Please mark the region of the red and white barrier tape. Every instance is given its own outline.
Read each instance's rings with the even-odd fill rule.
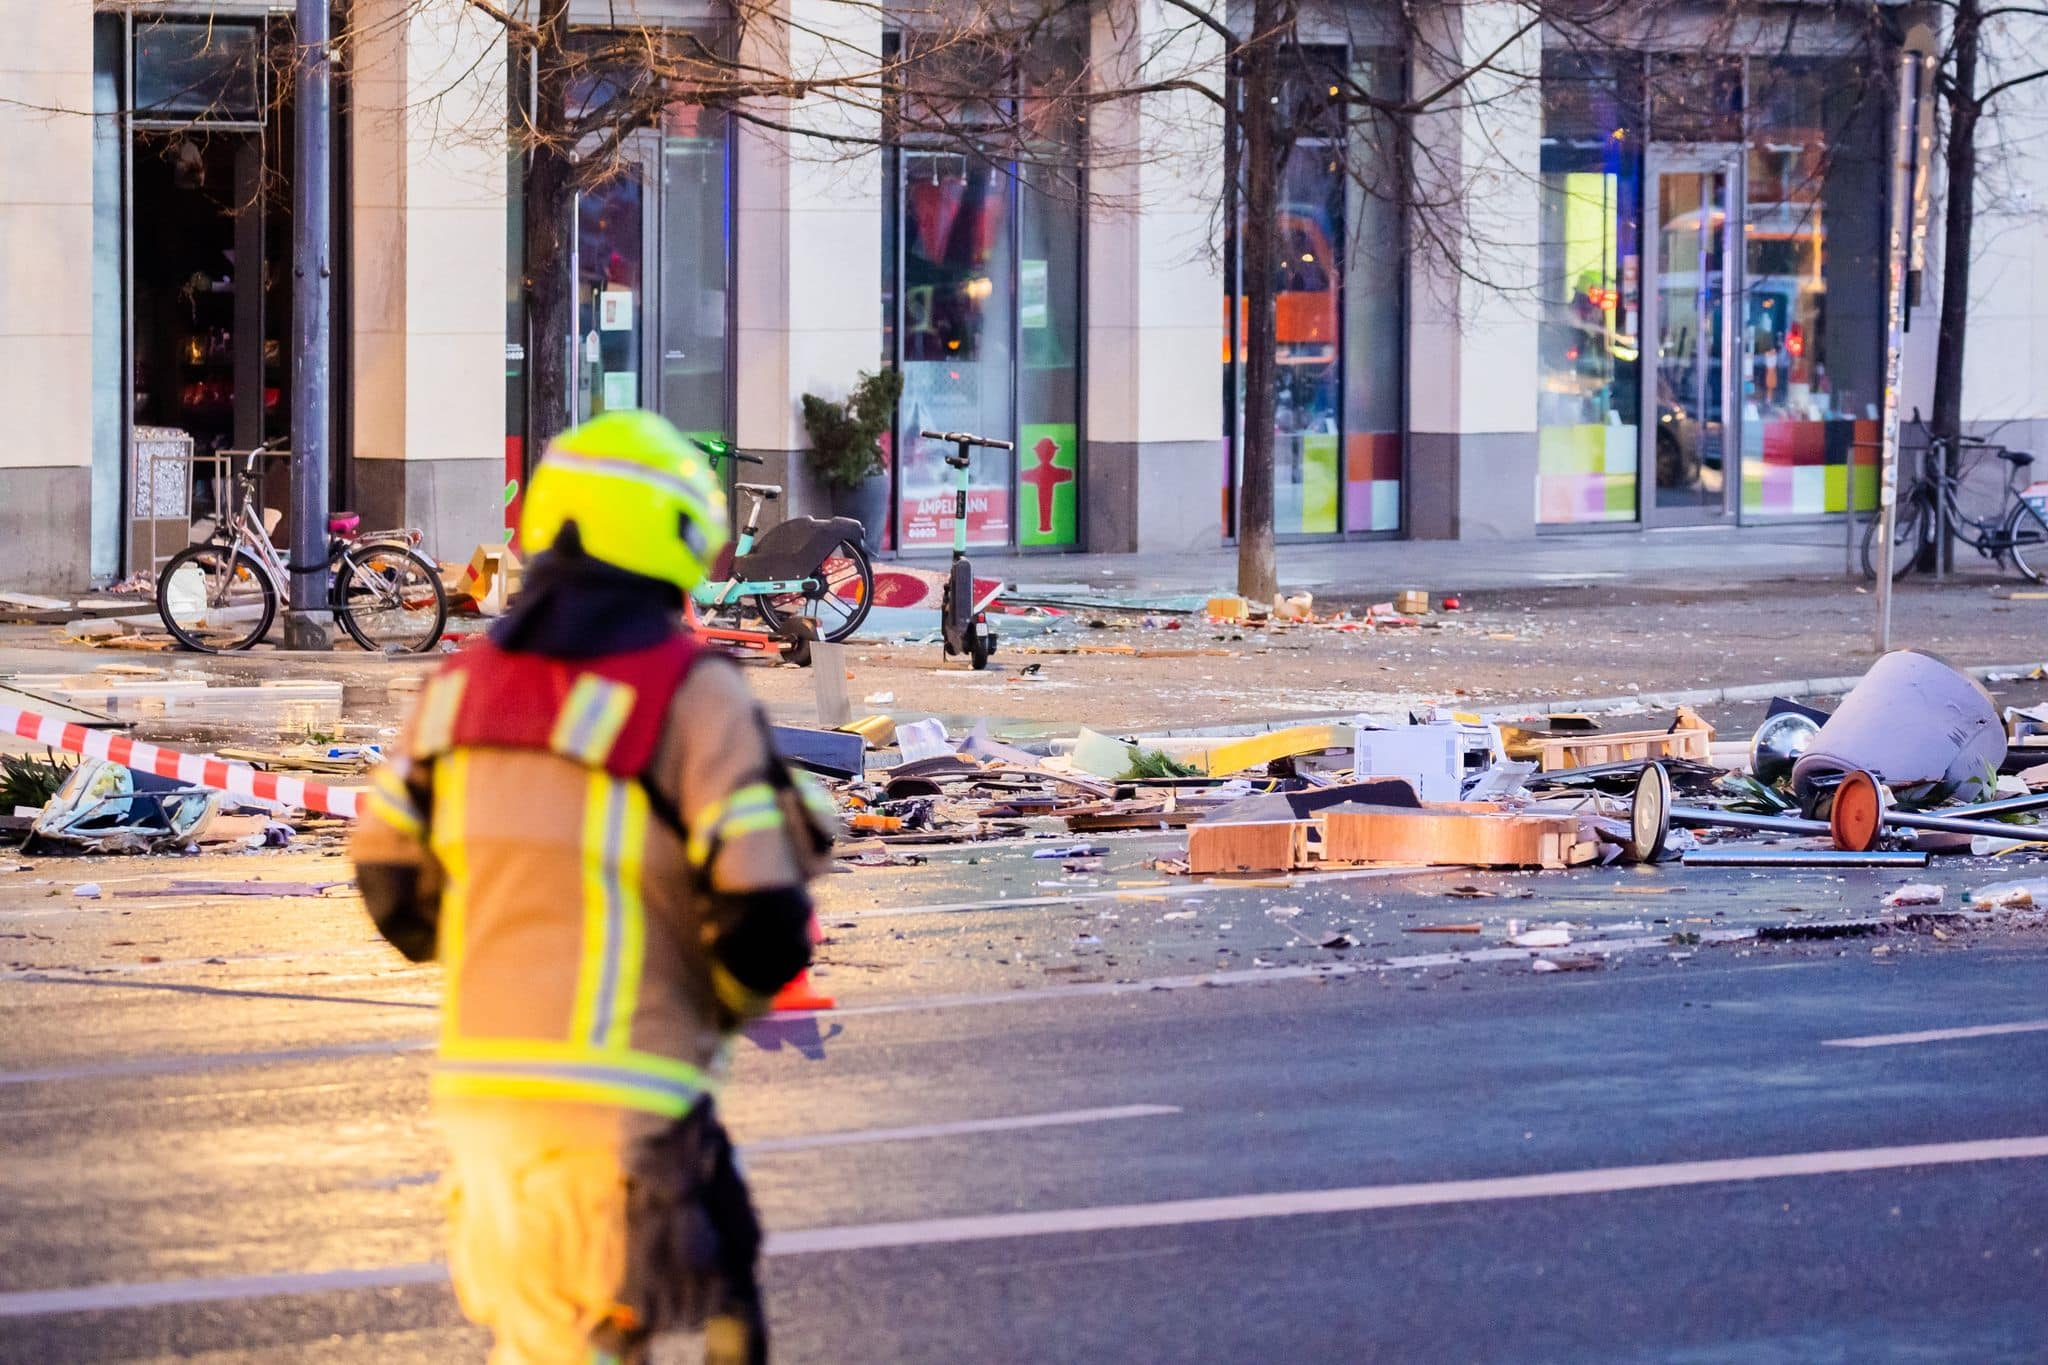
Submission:
[[[249,798],[271,801],[351,819],[358,815],[358,793],[355,789],[331,786],[299,778],[262,772],[248,766],[206,756],[183,753],[72,724],[0,704],[0,730],[72,754],[96,757],[158,776]]]

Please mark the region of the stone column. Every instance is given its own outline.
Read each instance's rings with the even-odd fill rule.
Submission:
[[[1418,212],[1431,221],[1411,226],[1409,345],[1408,526],[1416,539],[1480,539],[1531,536],[1536,528],[1538,324],[1535,302],[1540,224],[1541,40],[1534,29],[1515,36],[1529,18],[1523,6],[1489,0],[1466,5],[1429,7],[1425,22],[1434,28],[1417,47],[1411,81],[1417,95],[1431,92],[1497,52],[1490,64],[1452,97],[1415,120]]]
[[[93,17],[90,7],[37,0],[0,0],[0,91],[0,241],[0,409],[6,435],[0,441],[0,587],[68,591],[83,589],[89,577],[93,429]]]
[[[1091,113],[1087,269],[1083,486],[1084,548],[1094,552],[1177,551],[1220,544],[1225,491],[1222,445],[1223,276],[1222,272],[1223,116],[1220,106],[1195,91],[1179,90],[1108,102]],[[1094,15],[1090,48],[1100,87],[1109,90],[1168,78],[1193,79],[1221,89],[1224,40],[1156,0],[1108,0]]]
[[[859,371],[878,369],[883,362],[881,305],[883,165],[879,150],[859,143],[880,133],[877,115],[828,96],[763,103],[761,116],[802,131],[792,133],[741,122],[736,145],[736,441],[743,449],[769,457],[767,467],[743,467],[741,478],[783,483],[785,501],[764,511],[764,524],[792,514],[825,515],[827,494],[807,473],[803,455],[809,444],[801,422],[801,394],[843,399]],[[828,0],[783,0],[755,16],[742,44],[742,60],[807,80],[872,72],[881,59],[882,11]]]
[[[414,525],[425,530],[427,551],[444,559],[465,559],[477,543],[504,540],[507,205],[508,156],[505,43],[502,28],[460,0],[358,0],[353,59],[353,235],[349,263],[353,308],[352,393],[356,484],[367,526]]]

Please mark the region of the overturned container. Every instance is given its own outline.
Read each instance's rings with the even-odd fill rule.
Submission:
[[[1850,771],[1866,771],[1881,779],[1903,804],[1920,805],[1955,797],[1972,800],[1991,795],[2006,751],[2006,736],[1991,696],[1975,681],[1934,656],[1918,651],[1895,651],[1880,657],[1797,758],[1792,771],[1793,792],[1808,813],[1824,809],[1841,778]]]

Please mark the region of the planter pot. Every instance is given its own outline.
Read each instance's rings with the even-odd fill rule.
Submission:
[[[865,529],[864,547],[872,553],[880,546],[889,510],[890,477],[885,471],[851,487],[834,487],[831,491],[834,514],[856,519]]]

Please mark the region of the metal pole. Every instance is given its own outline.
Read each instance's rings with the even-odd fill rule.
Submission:
[[[291,410],[292,476],[292,608],[285,620],[285,646],[295,650],[325,650],[330,648],[328,615],[322,610],[330,593],[326,565],[328,498],[328,440],[330,405],[331,159],[330,0],[296,0],[295,107],[293,357]]]
[[[1887,326],[1879,496],[1879,522],[1875,556],[1877,616],[1874,638],[1876,651],[1881,654],[1891,649],[1892,570],[1893,538],[1896,529],[1902,359],[1909,243],[1912,219],[1912,168],[1923,59],[1910,48],[1899,54],[1889,207]]]

